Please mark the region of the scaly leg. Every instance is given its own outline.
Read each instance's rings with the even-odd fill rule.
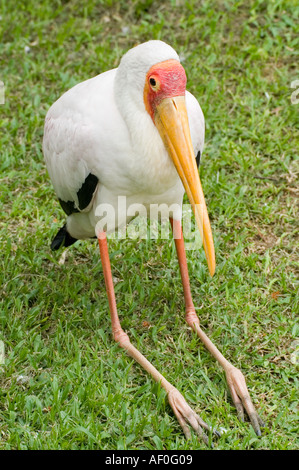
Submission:
[[[199,320],[194,307],[191,294],[188,270],[182,230],[180,221],[170,219],[171,226],[175,235],[174,239],[180,268],[184,294],[186,310],[186,321],[193,329],[209,351],[224,369],[229,389],[239,417],[243,422],[244,418],[244,408],[246,410],[252,425],[257,435],[261,435],[260,426],[265,425],[258,415],[252,402],[246,384],[245,379],[241,371],[235,367],[228,361],[225,358],[200,327]]]
[[[193,411],[179,391],[167,381],[149,361],[132,345],[128,336],[123,330],[120,323],[117,310],[113,282],[106,235],[104,231],[98,237],[106,289],[108,297],[111,318],[113,337],[126,352],[138,362],[156,381],[160,383],[167,393],[169,402],[187,438],[192,437],[188,426],[189,424],[207,445],[209,441],[203,429],[210,430],[210,427]]]

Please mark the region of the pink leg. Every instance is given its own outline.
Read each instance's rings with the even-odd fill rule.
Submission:
[[[179,235],[174,238],[180,269],[184,294],[186,310],[186,321],[197,334],[206,347],[224,369],[229,389],[239,417],[242,420],[244,420],[244,408],[246,410],[252,425],[257,435],[261,435],[260,426],[264,425],[263,421],[259,417],[251,400],[246,384],[245,379],[241,371],[235,367],[228,361],[225,358],[200,327],[200,323],[196,313],[192,299],[189,278],[182,228],[180,221],[169,219],[174,233]]]
[[[191,438],[191,434],[188,425],[192,427],[201,438],[208,444],[208,438],[202,429],[210,430],[210,427],[193,411],[179,391],[167,381],[149,361],[132,345],[128,336],[123,330],[120,323],[117,310],[113,282],[106,235],[104,231],[98,237],[106,289],[108,297],[111,318],[113,337],[126,352],[138,362],[156,381],[161,383],[161,385],[167,392],[169,402],[187,438]]]

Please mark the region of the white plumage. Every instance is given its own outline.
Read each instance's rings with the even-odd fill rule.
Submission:
[[[122,225],[129,221],[125,214],[117,214],[117,196],[127,196],[127,205],[135,203],[147,205],[156,203],[177,204],[181,207],[184,189],[173,163],[166,150],[159,133],[144,105],[143,92],[146,74],[152,65],[171,59],[179,60],[177,53],[168,45],[160,41],[150,41],[132,49],[124,55],[118,68],[111,70],[78,84],[64,94],[52,105],[47,114],[45,123],[43,147],[47,168],[57,195],[63,201],[74,201],[75,208],[79,210],[78,192],[89,174],[96,175],[99,181],[90,203],[81,212],[68,215],[66,229],[73,238],[81,239],[95,236],[95,227],[99,218],[95,215],[98,204],[110,204],[116,208],[116,225]],[[202,152],[204,141],[204,117],[199,104],[191,93],[186,92],[186,104],[194,153]],[[174,217],[180,220],[181,214],[178,210]],[[113,221],[110,221],[109,228],[114,229]]]

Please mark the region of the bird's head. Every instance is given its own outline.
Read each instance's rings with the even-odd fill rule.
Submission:
[[[135,91],[134,98],[132,92],[130,99],[136,99],[136,105],[141,106],[139,95],[142,89],[143,97],[143,105],[151,118],[159,133],[169,155],[173,162],[189,198],[202,239],[210,274],[213,275],[215,270],[215,254],[212,233],[204,196],[200,180],[190,133],[185,99],[186,83],[186,74],[177,54],[170,46],[160,41],[150,41],[130,50],[123,58],[119,68],[120,70],[119,77],[128,81],[134,81]]]

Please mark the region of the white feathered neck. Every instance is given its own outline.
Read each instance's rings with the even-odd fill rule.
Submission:
[[[161,193],[174,183],[178,177],[177,173],[166,150],[158,131],[145,107],[143,97],[146,75],[151,67],[156,64],[171,59],[179,60],[179,56],[173,48],[164,42],[156,40],[152,40],[141,44],[130,50],[123,56],[116,72],[114,83],[114,94],[116,104],[127,126],[131,139],[131,145],[134,150],[126,162],[128,171],[132,174],[138,174],[138,179],[142,188],[154,193],[160,188]]]

